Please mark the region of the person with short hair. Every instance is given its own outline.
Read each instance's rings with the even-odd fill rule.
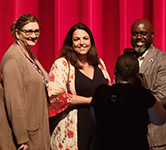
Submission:
[[[145,19],[138,19],[132,24],[131,29],[131,43],[134,49],[135,49],[135,53],[139,61],[140,70],[141,71],[139,72],[144,74],[147,80],[148,85],[153,94],[156,98],[164,107],[166,110],[166,53],[156,48],[152,43],[152,42],[154,35],[153,27],[150,21]],[[149,142],[150,150],[166,150],[166,122],[164,125],[160,126],[156,126],[152,124],[148,124],[148,138]]]
[[[97,88],[95,93],[91,102],[91,108],[95,118],[96,122],[96,129],[95,150],[149,150],[148,142],[147,137],[147,127],[150,121],[151,122],[156,125],[161,125],[165,123],[166,119],[166,113],[163,107],[155,98],[149,90],[147,83],[144,75],[140,76],[139,73],[139,64],[137,58],[133,55],[129,54],[125,54],[118,57],[114,71],[115,77],[115,82],[112,86],[106,85],[101,85]],[[140,85],[134,83],[138,80],[140,80]]]

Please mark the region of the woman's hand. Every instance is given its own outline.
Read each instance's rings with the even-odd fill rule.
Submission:
[[[29,149],[28,144],[21,144],[21,146],[17,149],[20,150],[28,150]]]

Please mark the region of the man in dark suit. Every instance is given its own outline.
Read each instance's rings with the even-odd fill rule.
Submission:
[[[166,53],[161,51],[153,46],[152,41],[154,35],[153,28],[151,22],[145,19],[140,19],[135,21],[132,25],[131,30],[131,43],[133,47],[135,50],[136,55],[139,61],[140,70],[141,71],[139,72],[144,74],[147,80],[148,85],[154,95],[159,102],[166,108]],[[148,129],[148,138],[149,142],[150,150],[166,150],[166,122],[164,125],[160,126],[154,126],[156,125],[149,124]]]

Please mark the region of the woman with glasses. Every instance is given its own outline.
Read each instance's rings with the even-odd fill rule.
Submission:
[[[4,110],[6,111],[0,114],[0,119],[7,120],[9,122],[5,124],[0,121],[0,149],[9,149],[28,150],[50,150],[49,120],[48,122],[48,102],[47,95],[46,86],[48,75],[37,59],[33,52],[32,54],[31,48],[36,45],[40,35],[40,28],[38,19],[34,16],[30,14],[25,14],[20,16],[17,21],[13,23],[11,27],[11,31],[12,35],[15,40],[15,43],[11,45],[7,52],[4,55],[1,62],[1,91],[3,96],[0,100],[0,111]],[[5,125],[6,132],[2,129]],[[7,119],[4,118],[7,117]]]

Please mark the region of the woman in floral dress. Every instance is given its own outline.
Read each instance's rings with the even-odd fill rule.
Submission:
[[[50,117],[50,126],[52,135],[51,140],[51,146],[52,150],[57,150],[59,149],[64,150],[68,149],[77,150],[90,150],[94,149],[94,141],[95,123],[91,116],[90,107],[90,103],[95,90],[99,85],[104,84],[110,84],[110,78],[107,72],[104,62],[98,56],[97,50],[95,44],[93,36],[90,30],[86,25],[80,23],[73,26],[68,32],[62,47],[61,53],[59,57],[53,64],[50,71],[49,76],[48,90],[50,99],[49,115]]]

